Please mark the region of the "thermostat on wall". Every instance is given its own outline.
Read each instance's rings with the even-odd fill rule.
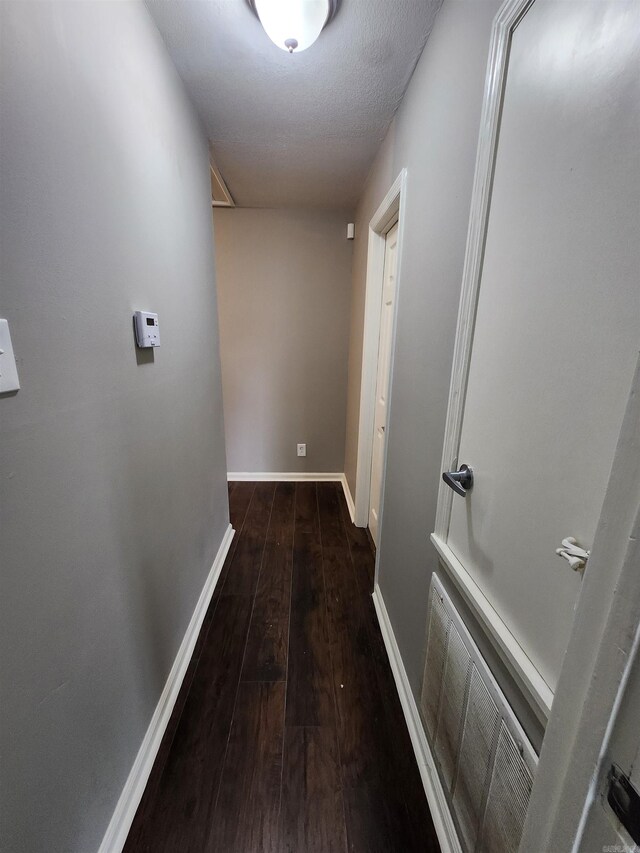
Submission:
[[[141,311],[136,311],[134,315],[136,340],[138,347],[142,348],[153,347],[158,347],[160,344],[158,314]]]

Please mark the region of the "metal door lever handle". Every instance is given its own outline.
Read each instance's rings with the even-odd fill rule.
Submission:
[[[458,471],[447,472],[443,472],[442,477],[445,483],[457,493],[463,497],[466,497],[467,493],[473,486],[473,472],[471,468],[463,463]]]

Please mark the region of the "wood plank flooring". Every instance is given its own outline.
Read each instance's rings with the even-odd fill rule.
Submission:
[[[374,557],[365,531],[352,526],[340,485],[333,483],[244,483],[230,483],[230,514],[236,533],[205,620],[174,711],[125,846],[125,853],[349,853],[437,852],[439,848],[371,598]]]

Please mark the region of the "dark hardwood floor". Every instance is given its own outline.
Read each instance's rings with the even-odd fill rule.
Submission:
[[[126,853],[205,853],[327,853],[352,851],[378,853],[435,853],[439,848],[372,602],[374,556],[365,531],[352,526],[340,485],[333,483],[240,483],[230,483],[230,513],[236,533],[206,617],[187,674],[125,847]]]

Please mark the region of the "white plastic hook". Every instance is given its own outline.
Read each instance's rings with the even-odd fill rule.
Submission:
[[[566,537],[562,542],[562,548],[556,549],[556,554],[567,560],[571,568],[575,571],[583,571],[590,556],[590,551],[584,549],[577,544],[577,540],[573,537]]]

